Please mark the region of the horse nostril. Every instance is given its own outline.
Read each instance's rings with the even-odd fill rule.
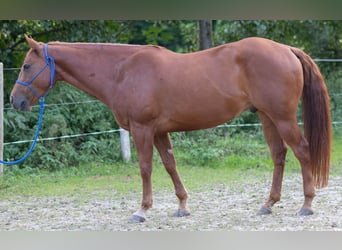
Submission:
[[[20,110],[22,111],[26,111],[27,109],[27,105],[26,101],[22,101],[20,104]]]
[[[10,102],[13,106],[14,101],[14,97],[12,96],[10,96]]]

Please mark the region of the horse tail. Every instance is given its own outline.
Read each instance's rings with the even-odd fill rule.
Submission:
[[[304,125],[304,134],[309,144],[309,151],[311,162],[313,178],[316,187],[321,188],[328,185],[330,161],[332,134],[332,127],[330,109],[330,100],[327,88],[322,75],[316,63],[305,53],[301,50],[296,48],[291,48],[292,51],[301,62],[303,70],[304,84],[302,96],[302,114]]]

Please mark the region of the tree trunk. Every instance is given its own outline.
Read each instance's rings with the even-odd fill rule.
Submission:
[[[199,49],[202,50],[210,48],[213,45],[212,40],[212,21],[210,20],[200,20],[198,21],[199,33]]]

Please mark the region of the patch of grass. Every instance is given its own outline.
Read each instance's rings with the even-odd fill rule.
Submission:
[[[185,145],[189,142],[182,142],[175,140],[175,154],[178,165],[178,169],[186,187],[189,191],[202,189],[222,183],[228,186],[233,186],[237,183],[248,182],[252,183],[262,179],[271,181],[273,168],[273,164],[270,158],[268,148],[261,135],[246,135],[218,138],[211,141],[204,142],[203,149],[196,145],[198,150],[204,152],[211,146],[210,152],[219,151],[208,158],[208,154],[202,159],[200,153],[195,157],[193,150]],[[96,163],[82,164],[78,167],[62,168],[55,171],[41,170],[37,168],[20,168],[16,166],[4,166],[5,174],[0,177],[0,199],[13,196],[50,196],[71,195],[75,193],[87,195],[97,192],[113,192],[124,195],[133,192],[142,193],[141,180],[137,161],[135,157],[131,163],[118,162],[114,163]],[[155,153],[152,178],[154,192],[166,190],[174,193],[172,181],[166,172],[158,155]],[[342,175],[342,137],[335,133],[332,152],[331,175]],[[290,149],[287,156],[285,171],[300,173],[300,165]],[[192,140],[190,146],[196,144],[196,140]]]
[[[141,193],[141,179],[137,164],[133,163],[127,164],[123,163],[112,165],[83,165],[78,168],[79,172],[72,169],[55,172],[40,171],[39,173],[34,173],[34,170],[29,171],[25,170],[26,174],[14,176],[3,176],[0,180],[0,199],[5,199],[12,196],[59,196],[76,194],[86,196],[94,192],[113,192],[124,195],[132,192]],[[240,182],[246,179],[246,176],[256,176],[263,172],[257,170],[249,169],[244,171],[225,168],[221,168],[199,167],[186,165],[180,165],[178,169],[185,186],[189,190],[200,190],[206,187],[220,183],[226,184]],[[161,163],[155,162],[152,177],[154,191],[168,191],[173,192],[173,185],[171,180]]]
[[[342,131],[341,126],[338,126],[336,130],[335,128],[334,138],[332,147],[331,164],[331,174],[342,176]]]
[[[140,182],[138,169],[135,165],[134,169],[132,164],[108,165],[102,164],[98,165],[94,164],[88,164],[75,168],[65,168],[52,172],[47,170],[31,169],[13,169],[0,178],[0,187],[1,191],[0,196],[15,194],[19,195],[31,195],[35,196],[48,195],[54,196],[71,194],[75,192],[87,194],[87,193],[103,189],[116,189],[119,191],[124,191],[127,185],[131,186],[131,183]]]

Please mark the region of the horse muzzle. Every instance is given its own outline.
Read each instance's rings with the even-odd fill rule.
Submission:
[[[17,96],[10,96],[10,103],[11,103],[13,108],[17,110],[24,111],[31,111],[32,107],[30,105],[29,101],[25,96],[21,95]]]

